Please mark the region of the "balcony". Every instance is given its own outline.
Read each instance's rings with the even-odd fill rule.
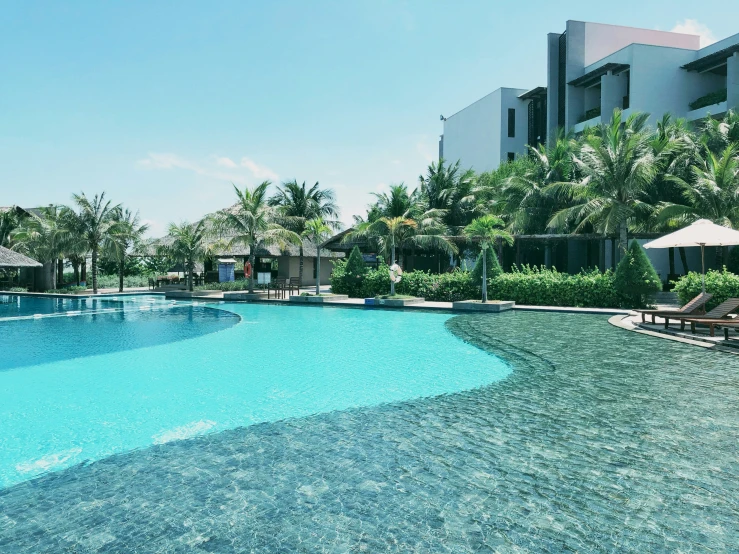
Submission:
[[[690,110],[686,115],[687,121],[693,121],[705,118],[704,117],[721,115],[727,111],[727,89],[722,89],[705,95],[695,100],[689,104]]]
[[[598,107],[592,108],[586,111],[584,115],[578,118],[578,123],[574,126],[574,130],[577,134],[582,131],[587,127],[593,127],[598,125],[601,121],[601,109],[599,105]]]

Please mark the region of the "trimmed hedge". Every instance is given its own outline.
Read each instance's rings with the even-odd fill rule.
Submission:
[[[724,269],[724,271],[710,270],[706,273],[705,280],[705,284],[706,292],[713,294],[713,299],[706,305],[709,310],[728,299],[739,297],[739,276]],[[678,294],[681,304],[685,304],[700,293],[702,289],[701,280],[701,273],[691,272],[674,282],[675,284],[673,291]]]
[[[615,275],[611,270],[601,273],[598,269],[574,275],[559,272],[555,269],[550,269],[525,266],[518,268],[514,266],[513,271],[489,281],[488,294],[491,299],[512,300],[518,304],[529,305],[612,308],[628,306],[629,301],[616,291],[614,284]]]
[[[523,266],[488,281],[488,294],[490,299],[501,300],[513,300],[520,304],[554,306],[595,307],[611,308],[630,307],[630,300],[617,292],[614,285],[615,274],[610,270],[602,273],[597,270],[571,275],[551,269]],[[400,283],[395,286],[397,294],[416,296],[431,301],[454,301],[480,298],[481,286],[471,278],[470,273],[458,270],[450,273],[435,274],[419,271],[412,271],[405,273]],[[331,283],[333,293],[348,294],[353,297],[367,298],[389,293],[390,285],[388,267],[382,263],[377,270],[366,271],[360,292],[352,292],[345,268],[346,261],[335,262]]]

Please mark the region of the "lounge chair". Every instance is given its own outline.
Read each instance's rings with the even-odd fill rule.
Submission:
[[[703,316],[672,317],[672,319],[678,319],[681,324],[681,330],[685,329],[685,323],[690,323],[691,327],[691,332],[695,334],[696,325],[704,325],[709,327],[709,332],[712,337],[715,335],[715,327],[726,323],[739,324],[739,320],[728,316],[739,307],[739,298],[730,298]],[[665,328],[669,327],[670,315],[665,318]]]
[[[696,315],[705,313],[705,304],[714,296],[709,293],[701,293],[680,308],[678,309],[661,309],[635,310],[642,315],[642,322],[646,322],[646,315],[651,315],[651,319],[653,324],[655,323],[655,317],[675,316],[686,315]]]

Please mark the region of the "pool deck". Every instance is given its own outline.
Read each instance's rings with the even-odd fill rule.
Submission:
[[[681,330],[679,324],[671,324],[668,328],[664,328],[664,318],[656,317],[654,325],[650,322],[642,322],[640,314],[632,311],[627,315],[615,315],[609,319],[609,323],[622,329],[663,339],[705,348],[711,348],[733,354],[739,354],[739,333],[731,332],[728,340],[724,338],[723,331],[718,330],[712,338],[707,328],[697,327],[696,333],[692,333],[689,328]]]

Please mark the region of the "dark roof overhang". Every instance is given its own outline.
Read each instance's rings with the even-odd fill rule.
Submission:
[[[580,77],[568,82],[569,85],[577,87],[588,87],[599,82],[601,77],[610,71],[615,75],[616,75],[630,68],[630,64],[611,63],[607,63],[602,66],[585,74]]]
[[[690,71],[704,72],[713,69],[726,63],[727,59],[736,52],[739,52],[739,43],[738,43],[693,61],[680,67],[685,70]]]
[[[546,97],[547,93],[547,87],[540,86],[526,92],[518,97],[519,99],[524,100],[534,99],[540,97]]]

